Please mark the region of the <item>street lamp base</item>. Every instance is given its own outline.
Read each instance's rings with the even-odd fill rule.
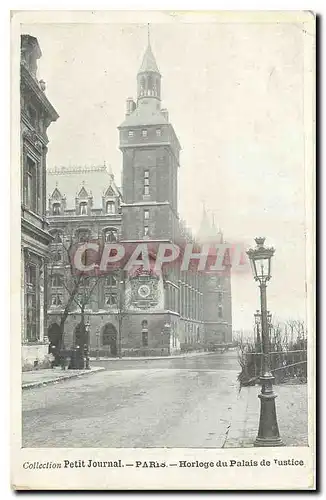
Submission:
[[[279,434],[276,412],[275,401],[276,396],[273,391],[266,393],[262,393],[258,395],[261,402],[259,427],[258,434],[254,443],[254,446],[259,447],[268,447],[283,446],[282,440]]]
[[[256,447],[269,447],[284,446],[284,444],[281,438],[279,437],[274,439],[268,438],[261,438],[257,436],[255,440],[254,445]]]

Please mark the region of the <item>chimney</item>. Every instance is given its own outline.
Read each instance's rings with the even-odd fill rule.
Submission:
[[[161,110],[161,112],[165,118],[168,123],[169,121],[169,117],[168,110],[165,108]]]
[[[135,102],[134,102],[133,98],[129,97],[128,97],[126,101],[126,116],[128,116],[135,110],[136,106]]]

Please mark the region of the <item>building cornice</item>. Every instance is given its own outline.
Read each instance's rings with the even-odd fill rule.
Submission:
[[[23,217],[22,216],[21,221],[22,232],[24,232],[32,236],[32,237],[36,237],[38,240],[47,245],[53,240],[53,238],[49,232],[43,229],[38,227],[28,220]]]
[[[34,93],[52,121],[56,121],[59,117],[59,115],[46,96],[39,86],[37,80],[32,76],[27,68],[24,64],[21,64],[21,78]]]

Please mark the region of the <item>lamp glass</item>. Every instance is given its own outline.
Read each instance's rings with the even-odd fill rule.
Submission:
[[[264,279],[269,278],[270,274],[270,257],[262,257],[264,258],[259,258],[254,260],[255,274],[256,278],[260,279]]]

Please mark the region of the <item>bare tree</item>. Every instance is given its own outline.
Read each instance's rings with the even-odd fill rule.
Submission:
[[[49,254],[48,270],[49,284],[52,294],[56,287],[56,285],[66,293],[54,295],[56,302],[54,305],[60,306],[60,315],[58,349],[64,348],[64,335],[65,323],[70,312],[75,311],[75,307],[79,308],[81,317],[81,321],[80,325],[82,334],[85,338],[85,308],[90,301],[96,287],[101,277],[95,273],[84,272],[76,269],[73,260],[77,242],[72,232],[63,234],[56,230],[54,240],[51,246]],[[85,234],[78,239],[80,243],[88,242],[89,236],[89,231],[84,231]],[[87,262],[87,252],[85,252],[83,257],[85,265]]]

